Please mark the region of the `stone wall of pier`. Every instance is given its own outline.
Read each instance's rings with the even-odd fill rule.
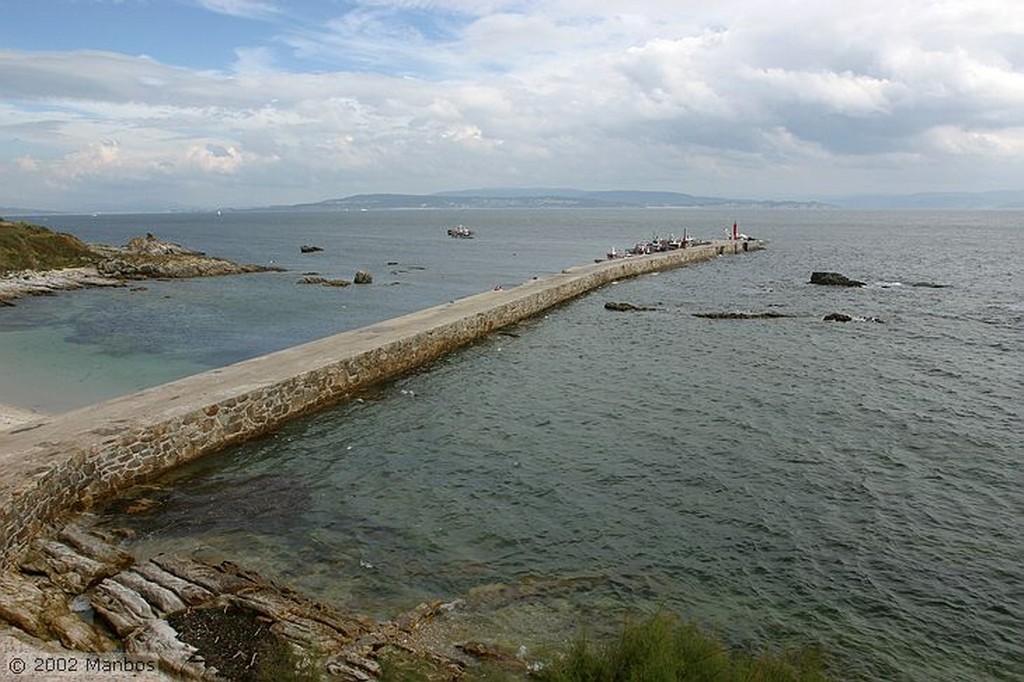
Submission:
[[[617,280],[762,247],[762,243],[727,241],[638,257],[609,260],[534,279],[508,290],[488,292],[204,373],[0,433],[0,568],[11,563],[44,527],[188,461],[277,429],[289,420],[341,401],[355,392],[415,368],[490,333]]]

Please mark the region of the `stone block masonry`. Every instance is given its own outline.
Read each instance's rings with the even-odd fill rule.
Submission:
[[[186,378],[60,415],[46,418],[0,433],[0,571],[16,560],[31,539],[46,526],[193,459],[279,428],[284,422],[342,401],[358,390],[409,371],[492,332],[617,280],[763,247],[759,241],[718,241],[708,244],[655,254],[599,262],[544,276],[506,290],[487,292]]]

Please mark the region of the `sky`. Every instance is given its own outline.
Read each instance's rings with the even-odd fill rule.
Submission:
[[[151,210],[292,204],[376,192],[422,194],[455,189],[502,187],[658,190],[754,199],[812,199],[838,195],[1024,189],[1024,12],[1015,0],[438,0],[0,0],[0,206],[63,210]]]

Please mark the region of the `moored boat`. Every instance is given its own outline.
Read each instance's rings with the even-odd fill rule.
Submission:
[[[447,233],[449,237],[456,238],[471,239],[474,235],[474,231],[464,225],[460,224],[447,229]]]

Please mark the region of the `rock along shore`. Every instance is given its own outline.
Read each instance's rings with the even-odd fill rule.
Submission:
[[[122,279],[101,275],[97,267],[92,265],[52,270],[23,270],[0,277],[0,305],[13,305],[12,300],[26,296],[51,295],[58,292],[93,287],[118,287],[126,285]]]
[[[205,277],[282,270],[278,268],[251,264],[242,264],[190,250],[148,234],[143,237],[135,237],[122,247],[95,244],[85,245],[82,258],[91,262],[73,267],[23,269],[0,276],[0,305],[13,305],[12,301],[23,296],[50,295],[58,292],[93,287],[120,287],[130,280]]]

